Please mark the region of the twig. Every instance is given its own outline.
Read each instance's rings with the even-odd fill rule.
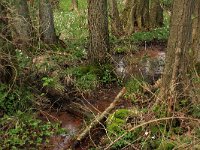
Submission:
[[[149,121],[138,125],[132,128],[120,136],[108,145],[104,150],[108,150],[111,146],[122,138],[129,132],[131,132],[138,128],[152,123],[165,120],[176,119],[174,118],[181,119],[191,120],[195,121],[200,122],[200,119],[191,118],[187,117],[164,117],[166,118],[162,118],[151,120]]]

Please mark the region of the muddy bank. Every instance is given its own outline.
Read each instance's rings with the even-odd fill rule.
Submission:
[[[68,109],[71,105],[71,108],[66,110],[65,112],[56,112],[54,111],[49,113],[51,117],[46,118],[55,121],[62,122],[62,127],[68,130],[68,133],[65,135],[60,135],[52,138],[50,145],[52,145],[50,150],[60,150],[67,149],[71,147],[75,138],[89,123],[96,115],[102,112],[110,105],[121,88],[116,84],[93,91],[93,94],[89,95],[82,95],[76,103],[74,102],[68,105]],[[128,78],[135,77],[142,77],[146,81],[152,83],[158,79],[162,73],[164,66],[165,54],[163,46],[150,47],[142,46],[139,51],[133,54],[127,55],[121,55],[118,63],[124,63],[121,70],[124,75],[124,83]],[[77,149],[87,149],[91,146],[98,142],[97,137],[101,137],[104,133],[103,128],[105,128],[101,125],[91,131],[91,135],[86,138]],[[117,107],[120,108],[127,108],[131,106],[131,102],[126,100],[121,100]],[[73,107],[77,105],[81,106],[81,111],[87,112],[85,116],[78,112],[74,111]],[[87,116],[87,118],[84,117]]]
[[[116,85],[112,85],[103,89],[100,89],[94,92],[94,94],[90,95],[83,95],[81,102],[81,104],[84,108],[87,111],[91,113],[91,118],[86,118],[83,116],[81,117],[78,115],[73,114],[66,111],[67,112],[58,112],[52,111],[54,112],[48,112],[48,115],[43,115],[43,120],[49,120],[53,122],[61,122],[62,127],[66,129],[68,131],[66,135],[60,135],[52,137],[52,138],[49,145],[51,145],[51,146],[50,150],[61,150],[70,148],[73,144],[73,141],[77,136],[89,123],[96,115],[104,111],[112,102],[120,90],[121,88]],[[101,127],[97,127],[91,131],[92,135],[91,137],[86,138],[80,146],[75,149],[88,149],[85,147],[89,147],[91,145],[93,145],[91,141],[95,141],[99,135],[103,133],[103,128]],[[126,107],[130,105],[130,102],[126,100],[122,100],[118,105],[118,107]],[[102,133],[101,131],[102,128]]]

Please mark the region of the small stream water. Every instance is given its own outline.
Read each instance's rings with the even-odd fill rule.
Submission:
[[[56,143],[52,143],[55,145],[53,149],[54,150],[61,150],[65,149],[71,145],[71,143],[72,137],[73,137],[77,134],[79,129],[80,129],[82,122],[83,122],[81,118],[78,118],[66,112],[62,112],[58,113],[55,113],[54,116],[57,117],[58,120],[62,121],[62,128],[68,129],[67,130],[67,134],[65,135],[61,135],[57,137],[54,137],[54,142]]]
[[[127,76],[133,76],[136,74],[144,76],[148,81],[151,77],[152,80],[157,80],[162,73],[164,66],[165,54],[163,51],[157,50],[151,50],[151,49],[147,51],[142,51],[142,52],[135,55],[131,58],[123,59],[127,62],[122,61],[118,63],[125,63],[121,66],[125,67],[120,70],[119,68],[119,71],[124,71],[126,77]],[[66,112],[61,112],[57,113],[52,111],[51,115],[58,119],[58,120],[62,122],[62,127],[68,130],[68,134],[55,137],[53,137],[52,142],[53,146],[54,145],[52,150],[62,150],[67,149],[71,146],[72,142],[72,139],[79,133],[81,128],[84,126],[83,121],[84,123],[83,118],[79,118],[74,116],[73,115]],[[95,95],[96,96],[90,99],[92,100],[88,100],[90,104],[101,112],[105,110],[113,100],[115,96],[116,96],[120,89],[118,88],[113,88],[109,89],[105,89],[104,91],[99,91],[99,93]]]
[[[148,49],[150,50],[142,51],[141,51],[131,56],[124,56],[119,59],[116,64],[116,74],[119,76],[117,77],[121,77],[126,80],[130,79],[132,77],[137,77],[141,78],[145,81],[151,84],[157,80],[161,75],[164,69],[165,59],[165,52],[158,50],[154,50]]]

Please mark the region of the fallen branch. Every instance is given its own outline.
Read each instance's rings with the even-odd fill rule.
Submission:
[[[84,131],[77,137],[73,145],[73,147],[76,147],[80,142],[81,141],[87,136],[91,129],[97,125],[101,120],[103,120],[116,105],[118,101],[119,101],[121,96],[125,93],[125,87],[123,88],[122,89],[115,98],[113,102],[109,105],[110,106],[106,108],[106,110],[99,115],[96,116],[94,120],[90,123],[90,125],[86,127]]]
[[[116,139],[109,144],[104,150],[106,150],[110,149],[111,146],[115,143],[121,139],[127,134],[135,130],[140,127],[142,127],[155,122],[164,121],[166,120],[177,119],[175,118],[179,119],[190,120],[198,122],[200,122],[200,119],[193,118],[187,117],[176,117],[172,116],[174,117],[166,117],[157,119],[151,120],[147,122],[145,122],[141,124],[137,125],[130,129],[126,132],[124,133]]]

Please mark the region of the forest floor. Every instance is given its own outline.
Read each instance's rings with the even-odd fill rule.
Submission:
[[[15,81],[10,85],[0,84],[0,149],[34,149],[63,150],[67,149],[88,150],[110,149],[137,150],[142,149],[147,150],[152,149],[161,150],[184,149],[188,150],[192,149],[196,150],[200,149],[200,104],[195,98],[197,97],[196,93],[191,93],[193,97],[180,99],[174,107],[172,117],[168,117],[168,102],[159,100],[157,96],[159,92],[159,80],[163,70],[165,62],[165,53],[167,42],[169,35],[169,23],[170,17],[165,14],[164,19],[164,26],[147,31],[140,31],[136,32],[131,35],[118,38],[111,34],[109,35],[110,51],[108,55],[109,59],[108,63],[102,64],[91,64],[87,55],[88,44],[87,4],[86,0],[79,1],[80,14],[70,11],[71,1],[59,0],[59,8],[54,9],[54,18],[55,28],[61,45],[47,45],[43,43],[38,43],[38,46],[33,48],[33,53],[29,54],[19,49],[16,49],[16,59],[19,66]],[[106,113],[100,121],[98,119],[116,99],[115,99],[118,94],[125,86],[126,90],[112,110]],[[96,120],[97,122],[81,140],[77,138]],[[197,77],[193,78],[199,86],[200,83],[199,73]]]
[[[116,83],[112,83],[112,84],[100,87],[95,90],[90,94],[82,94],[80,99],[77,105],[81,105],[83,111],[85,110],[86,113],[90,114],[90,118],[87,117],[86,120],[84,114],[76,111],[69,111],[74,109],[73,108],[68,111],[61,111],[51,110],[47,112],[43,111],[39,113],[39,118],[43,120],[55,122],[61,122],[61,126],[66,129],[67,129],[68,133],[67,135],[60,135],[52,137],[49,144],[50,145],[50,149],[54,150],[58,150],[67,149],[73,146],[74,139],[77,135],[81,133],[83,129],[87,126],[89,122],[99,114],[103,112],[113,101],[117,94],[118,94],[122,87]],[[146,69],[152,69],[147,67],[152,67],[152,66],[146,66],[147,60],[143,65],[139,66],[144,68],[135,68],[136,64],[135,60],[137,60],[138,65],[144,58],[148,60],[157,60],[160,56],[164,54],[165,47],[162,43],[159,45],[152,43],[149,45],[144,45],[140,46],[139,51],[138,51],[132,55],[126,55],[120,56],[129,60],[132,59],[134,60],[134,64],[130,63],[128,67],[132,72],[128,72],[130,79],[130,73],[132,77],[136,74],[138,77],[138,72],[142,70],[146,67]],[[106,134],[105,122],[101,122],[101,125],[97,125],[96,127],[92,129],[89,135],[80,143],[76,149],[86,150],[97,145],[102,145],[104,139]],[[116,106],[115,109],[127,109],[133,107],[133,103],[132,103],[131,99],[122,97],[120,101]],[[157,63],[152,65],[155,72],[158,67],[159,63]]]

